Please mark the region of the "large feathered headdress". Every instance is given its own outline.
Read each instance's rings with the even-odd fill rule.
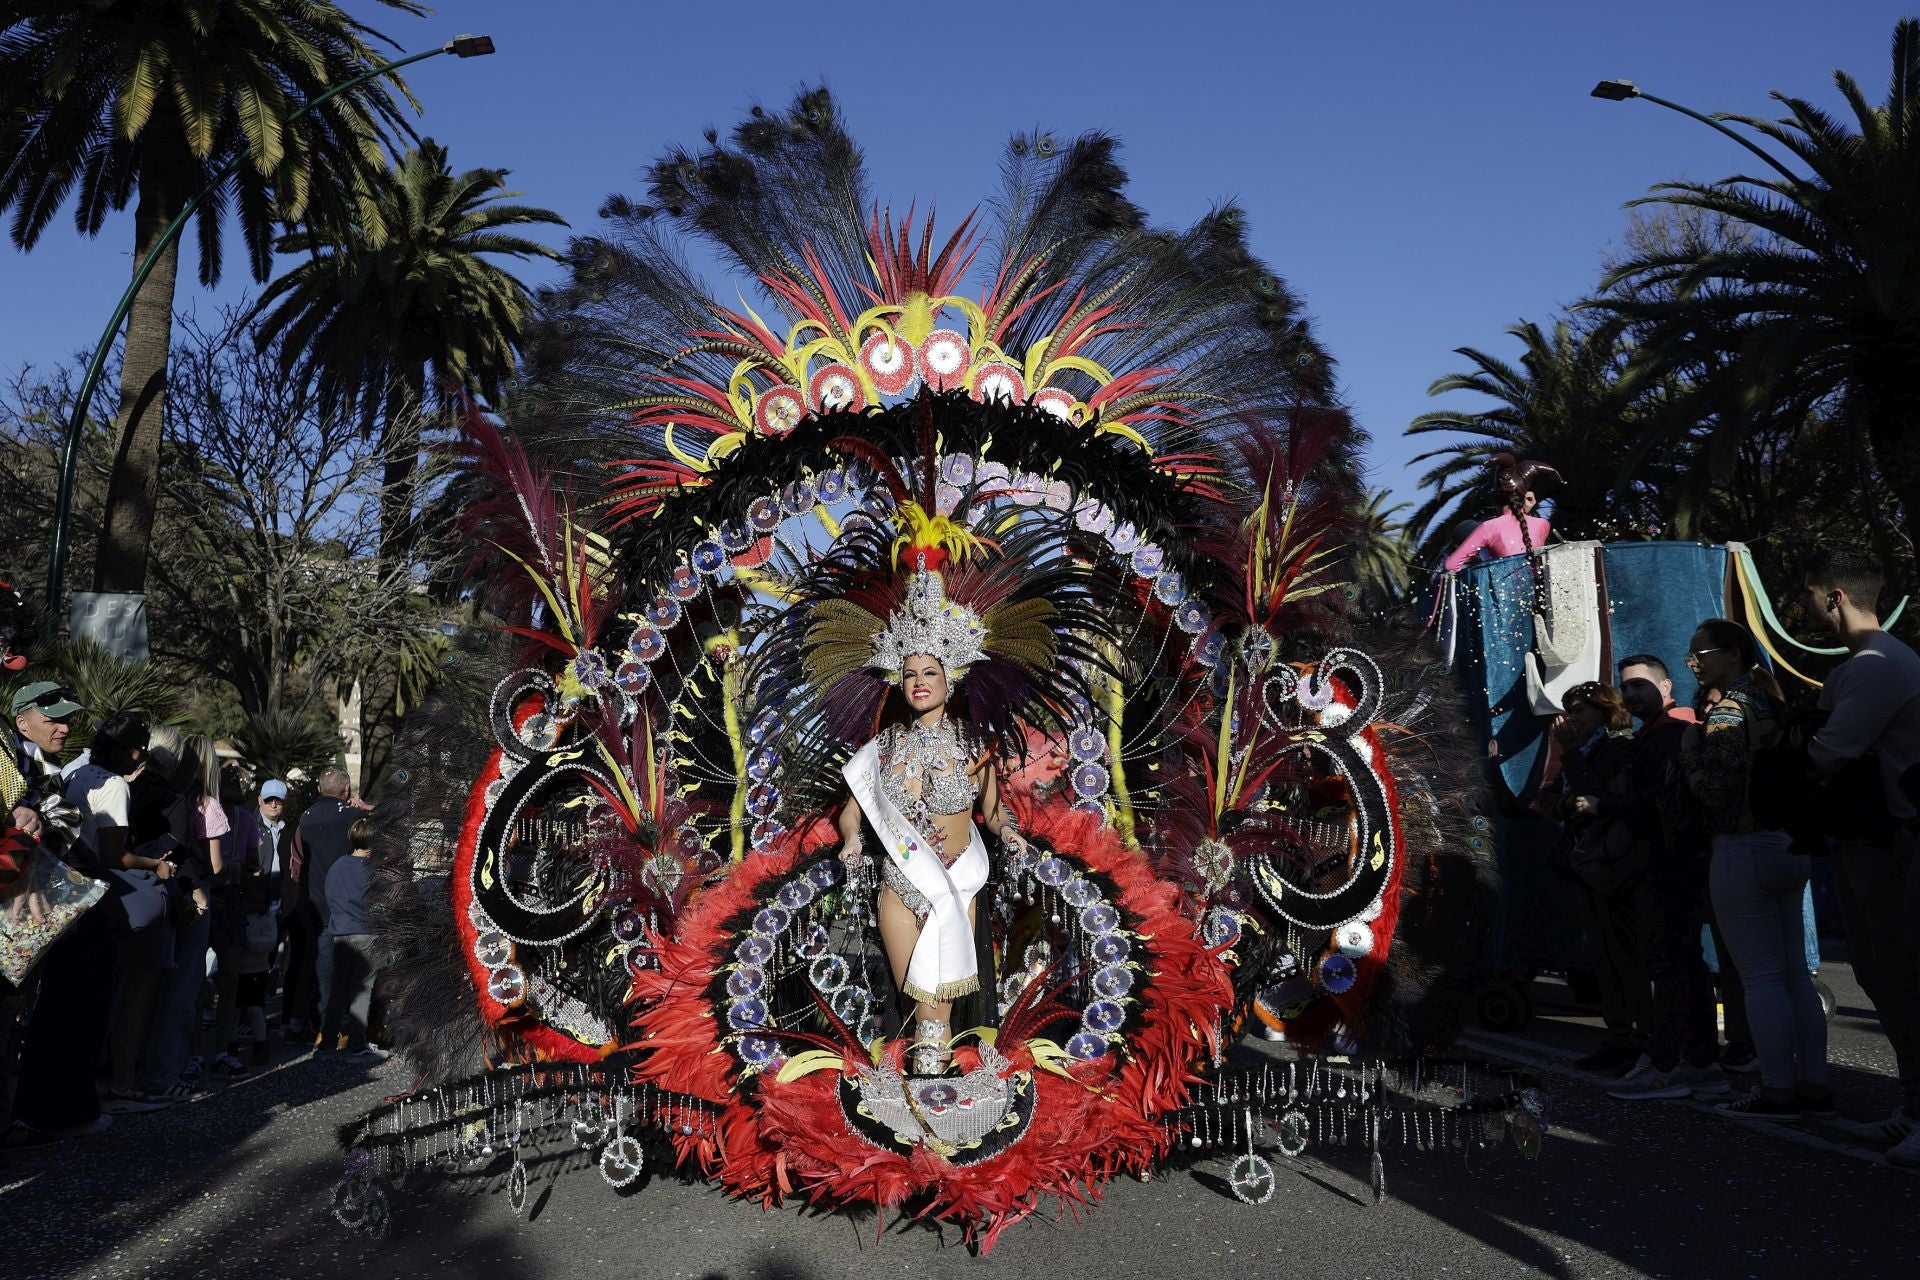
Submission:
[[[903,606],[892,613],[885,630],[873,636],[874,649],[870,665],[883,673],[890,682],[898,682],[907,660],[916,655],[928,655],[939,661],[949,681],[962,680],[968,668],[984,656],[983,649],[988,633],[979,613],[946,597],[941,574],[920,564],[911,577]]]
[[[870,730],[889,686],[898,682],[905,660],[923,654],[937,658],[951,681],[967,678],[970,717],[989,733],[1010,729],[1016,719],[1064,720],[1087,701],[1079,669],[1060,661],[1063,651],[1092,662],[1110,629],[1097,606],[1099,572],[1048,544],[1045,519],[1028,518],[996,539],[983,538],[968,524],[992,521],[993,484],[977,487],[957,502],[952,515],[930,515],[922,502],[906,496],[903,479],[882,472],[896,502],[887,522],[849,538],[807,577],[800,614],[806,621],[799,648],[805,681],[836,737],[855,738]]]

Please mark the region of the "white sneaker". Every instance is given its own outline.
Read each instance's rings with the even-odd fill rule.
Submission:
[[[1642,1053],[1632,1067],[1615,1079],[1608,1082],[1606,1088],[1610,1090],[1617,1087],[1631,1087],[1647,1076],[1656,1072],[1651,1057]]]
[[[1916,1130],[1915,1119],[1903,1108],[1897,1108],[1884,1120],[1860,1121],[1843,1121],[1840,1127],[1851,1136],[1874,1141],[1905,1142]]]
[[[1915,1129],[1886,1153],[1886,1158],[1889,1163],[1906,1168],[1920,1168],[1920,1129]]]
[[[1724,1071],[1718,1063],[1711,1063],[1703,1067],[1692,1067],[1683,1063],[1675,1073],[1688,1083],[1693,1097],[1716,1098],[1724,1097],[1731,1093],[1732,1087]]]
[[[1686,1098],[1692,1093],[1692,1085],[1679,1068],[1672,1072],[1661,1072],[1649,1062],[1644,1071],[1633,1072],[1607,1087],[1608,1096],[1621,1100],[1649,1100]]]

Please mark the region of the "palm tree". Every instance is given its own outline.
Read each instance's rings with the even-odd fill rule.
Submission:
[[[1386,490],[1369,490],[1366,505],[1359,514],[1353,543],[1350,549],[1352,574],[1363,599],[1383,608],[1398,600],[1408,584],[1412,554],[1412,545],[1407,525],[1399,517],[1410,505],[1404,502],[1386,505],[1391,496]]]
[[[110,213],[134,201],[134,263],[142,262],[190,201],[243,147],[251,157],[200,209],[197,220],[200,280],[211,287],[221,275],[221,245],[229,208],[235,209],[255,279],[268,278],[275,224],[305,218],[344,219],[367,172],[383,162],[382,141],[405,128],[395,90],[377,83],[324,104],[290,129],[286,119],[305,101],[378,64],[370,40],[385,39],[332,4],[259,0],[24,0],[0,24],[0,210],[12,209],[11,237],[18,247],[30,250],[71,194],[77,228],[96,236]],[[97,590],[134,591],[144,589],[154,512],[178,257],[177,240],[159,258],[131,308],[122,364],[115,450],[94,574]],[[427,11],[417,0],[378,0],[413,16]]]
[[[1606,527],[1613,479],[1633,399],[1633,384],[1623,377],[1626,353],[1623,323],[1610,319],[1585,331],[1560,319],[1549,334],[1537,324],[1523,321],[1507,330],[1525,346],[1517,365],[1469,346],[1457,349],[1475,368],[1439,377],[1428,389],[1429,396],[1468,390],[1493,400],[1494,406],[1476,411],[1452,408],[1422,414],[1406,428],[1409,435],[1446,431],[1475,438],[1422,453],[1414,461],[1439,460],[1419,480],[1432,493],[1408,523],[1423,559],[1431,557],[1459,517],[1491,515],[1502,503],[1484,461],[1500,451],[1550,463],[1564,476],[1567,485],[1553,498],[1555,527],[1568,537],[1594,536]]]
[[[339,762],[344,747],[338,724],[321,715],[286,709],[264,709],[248,713],[232,738],[242,760],[257,770],[260,777],[317,777],[321,768]]]
[[[433,386],[443,407],[459,395],[494,399],[515,368],[515,356],[532,301],[525,285],[488,255],[556,259],[556,251],[506,229],[534,224],[567,225],[558,213],[508,202],[522,193],[506,190],[506,169],[450,170],[446,148],[427,138],[371,187],[376,214],[359,232],[342,236],[323,229],[299,229],[281,238],[278,248],[306,259],[271,283],[259,299],[257,339],[262,347],[277,342],[287,374],[313,378],[324,403],[359,413],[366,430],[381,423],[384,471],[381,495],[379,555],[383,569],[408,560],[415,535],[415,475],[421,448],[420,423]],[[389,653],[370,671],[363,699],[363,777],[377,778],[390,747],[399,689],[398,662]]]
[[[1920,543],[1920,436],[1913,423],[1920,377],[1920,20],[1902,19],[1894,29],[1891,79],[1885,102],[1871,105],[1852,77],[1836,70],[1834,79],[1852,118],[1836,117],[1800,98],[1773,95],[1789,112],[1782,120],[1722,116],[1782,146],[1806,172],[1796,177],[1786,164],[1770,177],[1738,175],[1715,183],[1664,183],[1641,201],[1698,210],[1752,230],[1752,236],[1700,253],[1687,246],[1639,253],[1610,272],[1601,287],[1617,294],[1593,304],[1643,323],[1649,335],[1641,362],[1658,370],[1699,361],[1702,345],[1717,345],[1732,375],[1721,380],[1720,410],[1738,425],[1814,415],[1835,422],[1862,463],[1862,476],[1889,484],[1909,539]]]

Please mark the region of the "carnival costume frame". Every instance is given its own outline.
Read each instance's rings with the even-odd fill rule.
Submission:
[[[1362,618],[1346,575],[1361,437],[1333,395],[1331,367],[1282,281],[1247,252],[1237,210],[1222,206],[1188,231],[1155,230],[1126,198],[1112,138],[1015,137],[1001,196],[937,243],[934,221],[880,209],[830,97],[816,90],[654,165],[650,204],[608,200],[608,235],[575,243],[571,284],[545,298],[523,398],[503,421],[475,410],[466,427],[475,580],[497,624],[464,638],[437,703],[408,722],[387,805],[380,928],[402,960],[390,1019],[428,1084],[342,1130],[352,1155],[335,1211],[353,1226],[384,1228],[393,1178],[413,1167],[503,1177],[517,1207],[541,1150],[580,1146],[616,1186],[640,1180],[647,1152],[761,1203],[871,1204],[961,1224],[981,1247],[1043,1204],[1091,1202],[1117,1173],[1143,1174],[1181,1150],[1236,1149],[1236,1194],[1271,1195],[1265,1148],[1295,1155],[1311,1141],[1428,1146],[1540,1137],[1544,1107],[1526,1080],[1420,1052],[1449,1042],[1491,858],[1446,673],[1418,638]],[[973,1019],[956,1016],[950,1068],[928,1075],[909,1062],[873,934],[871,882],[847,876],[832,815],[864,782],[899,662],[928,648],[931,627],[1023,840],[967,853],[979,952]],[[683,264],[676,237],[705,237],[781,318],[715,303]],[[413,853],[442,829],[454,848],[448,902],[411,884]],[[1236,1071],[1225,1055],[1245,1030],[1285,1034],[1294,1062]]]

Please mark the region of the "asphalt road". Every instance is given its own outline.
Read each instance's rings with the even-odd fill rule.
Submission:
[[[526,1216],[516,1218],[499,1192],[431,1184],[406,1194],[392,1236],[377,1243],[335,1226],[327,1207],[341,1164],[333,1127],[409,1083],[399,1060],[369,1069],[338,1060],[302,1058],[186,1106],[120,1119],[107,1132],[33,1151],[10,1151],[0,1173],[0,1275],[10,1280],[69,1277],[483,1276],[495,1280],[651,1277],[814,1278],[1004,1274],[1063,1280],[1172,1276],[1401,1277],[1875,1277],[1913,1274],[1920,1243],[1920,1176],[1891,1167],[1832,1127],[1793,1132],[1748,1127],[1690,1103],[1618,1103],[1562,1065],[1596,1034],[1543,983],[1534,991],[1544,1013],[1521,1037],[1471,1037],[1475,1048],[1529,1060],[1544,1073],[1553,1098],[1553,1132],[1541,1156],[1387,1153],[1388,1203],[1372,1205],[1363,1156],[1282,1160],[1279,1191],[1266,1206],[1243,1206],[1225,1190],[1225,1159],[1209,1159],[1146,1183],[1122,1180],[1078,1220],[1046,1212],[1007,1230],[989,1258],[971,1257],[957,1233],[886,1218],[761,1211],[698,1183],[655,1173],[622,1195],[584,1168],[534,1182]],[[1844,1114],[1883,1115],[1892,1107],[1891,1057],[1843,966],[1825,972],[1841,999],[1831,1050]]]

